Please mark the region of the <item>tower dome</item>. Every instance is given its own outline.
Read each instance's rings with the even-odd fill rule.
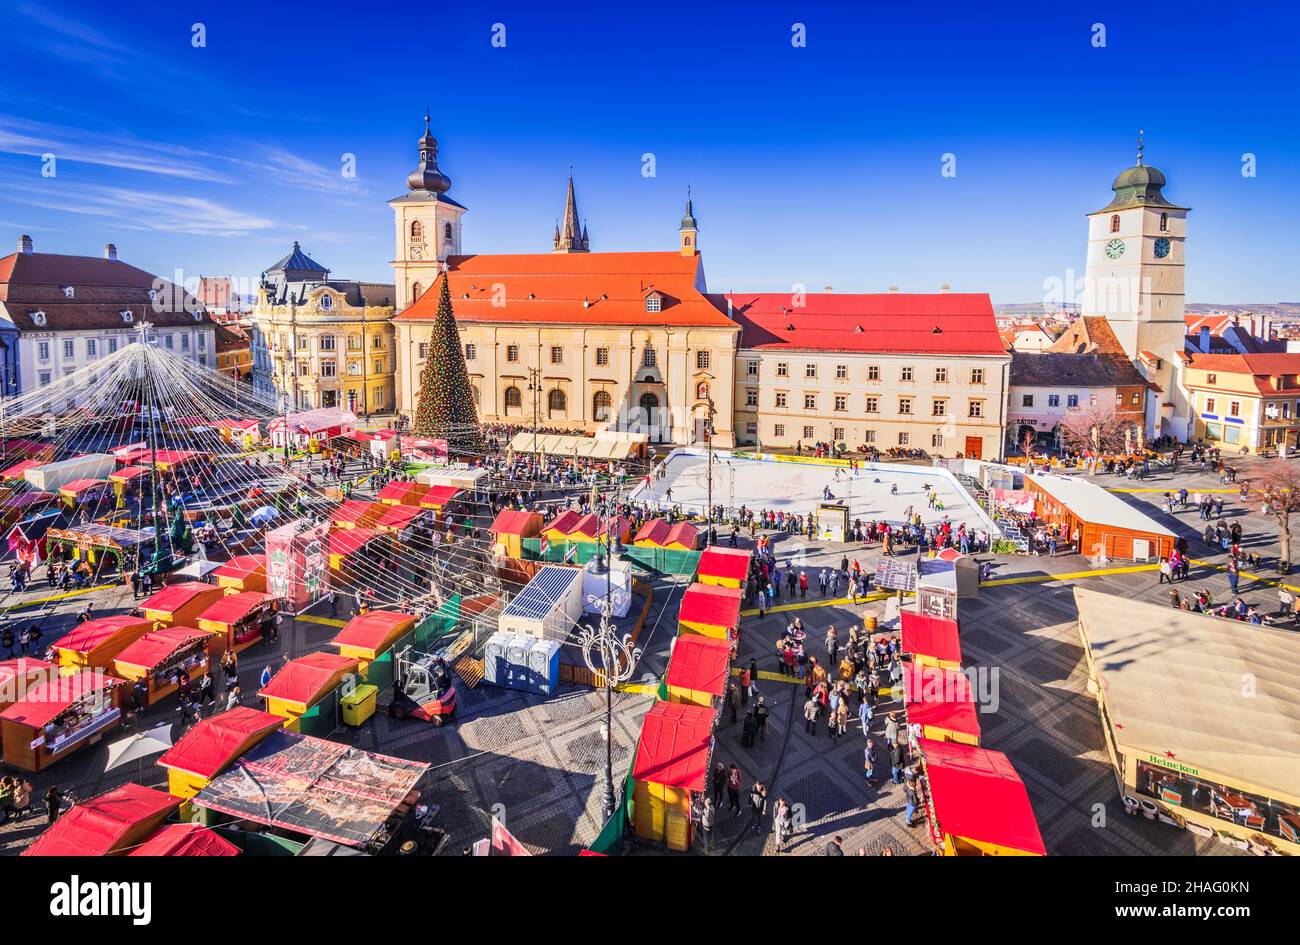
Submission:
[[[1098,212],[1104,212],[1134,207],[1151,207],[1178,208],[1163,196],[1163,188],[1167,182],[1165,175],[1157,168],[1143,164],[1143,141],[1139,134],[1136,164],[1120,173],[1114,180],[1112,187],[1115,196],[1108,205]]]
[[[426,125],[425,131],[419,140],[420,161],[416,169],[409,174],[407,180],[410,191],[423,191],[433,193],[445,193],[451,188],[451,179],[437,167],[437,140],[432,135],[430,129],[430,116],[427,110],[424,118]]]

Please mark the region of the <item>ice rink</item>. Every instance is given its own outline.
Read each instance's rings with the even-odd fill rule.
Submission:
[[[813,463],[781,462],[734,458],[729,453],[715,452],[713,468],[714,504],[799,514],[813,512],[828,486],[835,501],[848,501],[851,520],[901,522],[908,507],[921,514],[923,523],[939,523],[946,517],[955,525],[963,522],[976,527],[988,527],[987,518],[946,471],[921,467],[886,464],[858,468],[856,475],[841,467]],[[677,452],[667,458],[665,478],[653,479],[648,489],[643,482],[631,495],[632,500],[667,508],[674,504],[703,514],[707,501],[707,457],[690,452]],[[928,508],[926,484],[937,493],[944,505],[943,511]],[[889,492],[896,483],[897,495]]]

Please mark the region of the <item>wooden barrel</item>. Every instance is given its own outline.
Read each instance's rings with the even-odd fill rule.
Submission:
[[[869,635],[874,633],[877,628],[877,614],[872,611],[866,611],[863,617],[863,625],[865,630]]]

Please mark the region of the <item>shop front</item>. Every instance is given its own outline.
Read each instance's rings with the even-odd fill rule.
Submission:
[[[66,675],[39,685],[27,693],[25,697],[0,713],[0,742],[3,746],[3,757],[6,762],[25,771],[39,772],[83,747],[97,742],[120,723],[119,694],[124,681],[95,670],[83,670],[73,675]]]
[[[154,628],[153,621],[147,618],[117,616],[93,619],[79,625],[60,638],[53,646],[54,661],[63,675],[74,675],[85,669],[107,670],[116,656],[124,649]]]
[[[751,558],[750,551],[712,546],[703,551],[700,556],[697,572],[697,581],[702,584],[732,588],[744,588],[748,578]]]
[[[210,643],[210,656],[218,660],[226,649],[232,648],[238,653],[262,639],[267,624],[275,618],[277,599],[268,594],[250,591],[223,596],[196,617],[195,626],[199,629],[216,633],[218,637]]]
[[[1043,856],[1047,853],[1023,782],[1005,755],[971,745],[922,739],[918,740],[922,760],[919,795],[935,851],[944,856]]]
[[[182,674],[186,675],[195,683],[211,670],[209,646],[215,634],[194,628],[173,626],[147,633],[121,651],[112,661],[112,672],[131,683],[144,680],[146,688],[147,705],[151,705],[178,690]]]

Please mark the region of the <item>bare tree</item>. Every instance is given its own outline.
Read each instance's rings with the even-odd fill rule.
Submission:
[[[1259,468],[1259,472],[1250,482],[1250,492],[1262,501],[1276,518],[1279,530],[1280,555],[1278,568],[1281,573],[1289,573],[1291,564],[1290,549],[1290,515],[1300,510],[1300,469],[1282,458],[1265,462]]]
[[[1090,450],[1096,454],[1123,454],[1132,442],[1133,423],[1119,419],[1113,404],[1103,403],[1097,405],[1068,412],[1061,423],[1063,440],[1067,449],[1083,451]]]
[[[1031,457],[1036,440],[1034,432],[1026,428],[1022,434],[1020,445],[1024,454],[1027,458]]]

